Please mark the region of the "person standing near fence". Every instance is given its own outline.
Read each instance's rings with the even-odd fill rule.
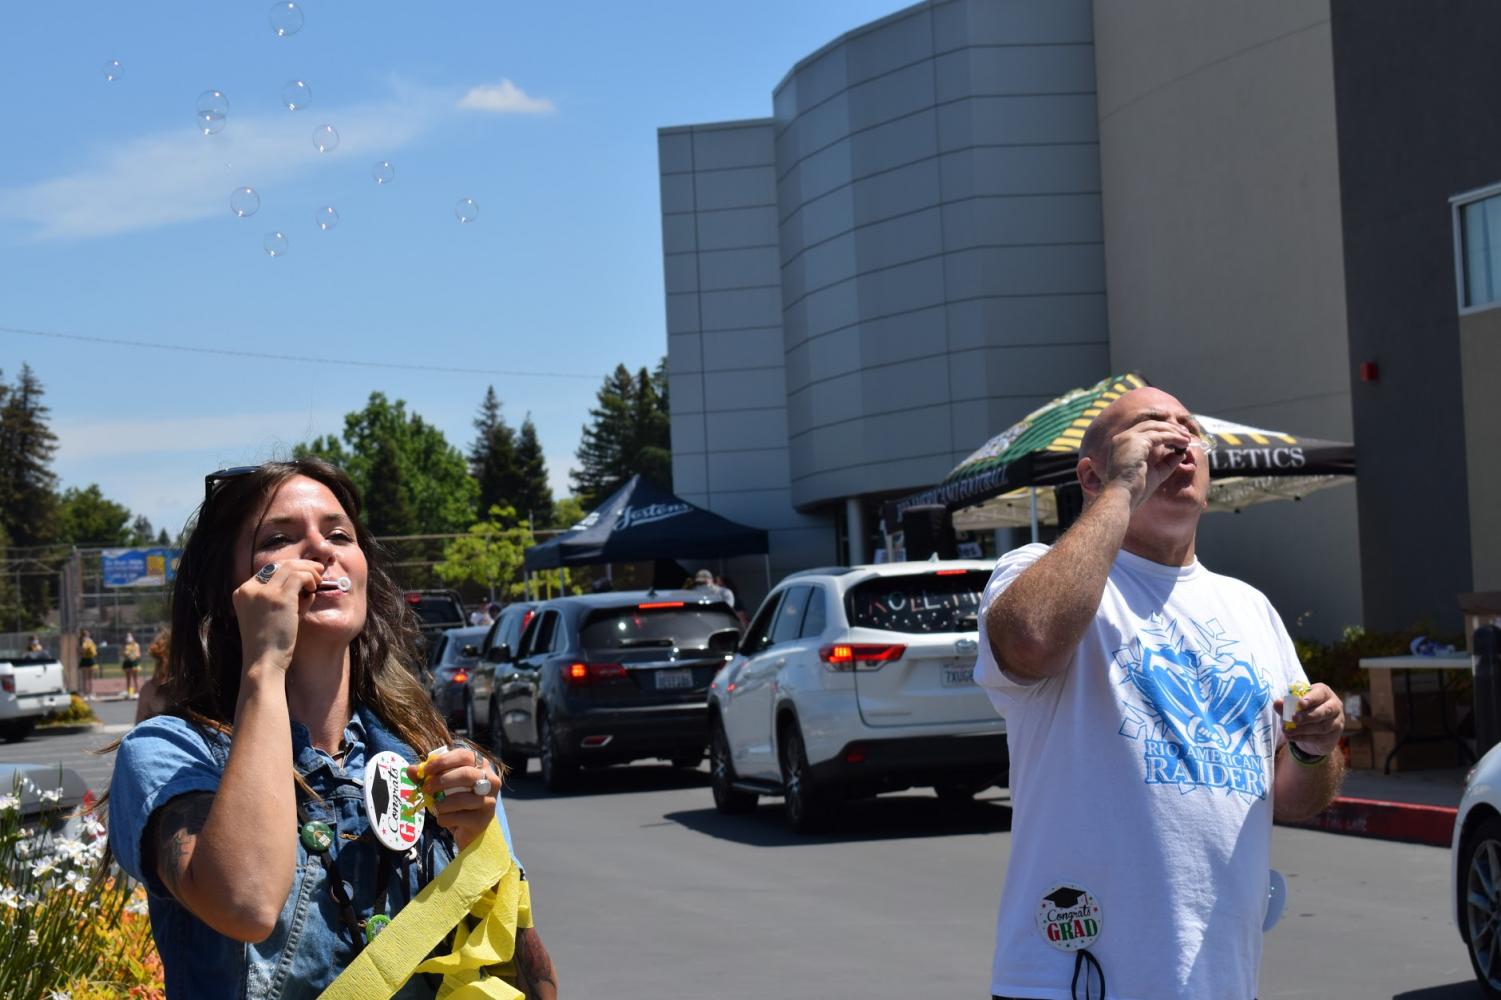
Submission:
[[[82,629],[80,633],[79,652],[79,674],[80,692],[86,700],[93,700],[93,684],[98,652],[96,644],[87,629]]]
[[[140,646],[132,632],[127,631],[125,635],[122,650],[122,669],[125,681],[125,695],[129,700],[138,697],[138,673],[141,656]]]

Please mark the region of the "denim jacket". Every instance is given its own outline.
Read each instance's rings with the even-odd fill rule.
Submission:
[[[322,800],[310,800],[299,793],[299,824],[320,819],[334,831],[329,864],[304,846],[297,827],[283,832],[296,843],[297,865],[291,889],[272,934],[261,943],[238,942],[213,930],[178,903],[142,856],[142,836],[153,811],[181,794],[217,789],[229,752],[229,739],[173,716],[157,716],[135,727],[120,744],[111,786],[109,837],[123,870],[146,885],[153,934],[164,965],[167,997],[197,1000],[299,1000],[316,997],[358,954],[364,935],[346,925],[330,887],[332,869],[352,890],[352,916],[361,921],[379,912],[393,915],[448,863],[454,852],[452,840],[429,816],[414,858],[391,852],[375,841],[365,810],[363,780],[365,761],[374,753],[390,749],[411,762],[419,757],[382,724],[372,711],[359,706],[345,732],[344,764],[313,747],[306,727],[292,723],[293,765]],[[415,976],[396,996],[406,1000],[435,997],[437,981]],[[502,805],[496,809],[508,845],[512,841]]]

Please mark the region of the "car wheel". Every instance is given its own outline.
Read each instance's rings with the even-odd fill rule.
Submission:
[[[498,705],[492,700],[490,704],[490,745],[492,750],[510,772],[518,776],[524,776],[527,769],[528,758],[513,748],[506,737]]]
[[[803,741],[796,722],[785,726],[780,743],[780,764],[783,781],[784,814],[788,825],[795,831],[801,833],[815,832],[825,827],[828,817],[827,794],[815,784],[807,759]]]
[[[1501,817],[1491,817],[1483,822],[1466,842],[1462,853],[1458,889],[1460,917],[1473,969],[1485,995],[1491,997],[1501,997]]]
[[[33,717],[20,718],[0,725],[0,736],[5,742],[12,743],[23,741],[30,735],[36,726],[37,718]]]
[[[934,791],[938,799],[945,804],[959,804],[971,802],[976,794],[985,787],[965,782],[950,782],[934,786]]]
[[[543,784],[549,791],[558,792],[567,790],[577,775],[578,765],[560,746],[548,716],[544,714],[539,717],[539,740],[541,752],[540,761]]]
[[[735,779],[731,753],[722,721],[716,718],[711,729],[710,760],[711,787],[717,811],[727,815],[742,814],[755,810],[758,800],[757,794],[740,791],[732,786]]]
[[[670,758],[673,767],[685,769],[696,769],[699,765],[703,758],[702,752],[694,754],[681,754]]]

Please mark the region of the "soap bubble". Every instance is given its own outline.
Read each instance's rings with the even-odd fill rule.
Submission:
[[[377,184],[382,185],[392,182],[395,176],[394,166],[388,161],[378,161],[372,168],[372,176]]]
[[[455,207],[455,214],[460,224],[469,223],[475,221],[479,213],[479,208],[476,202],[471,198],[462,198]]]
[[[273,30],[278,37],[285,37],[295,34],[302,28],[304,21],[304,15],[299,5],[294,2],[279,2],[272,5],[269,14],[270,23]]]
[[[240,218],[245,218],[255,214],[260,206],[260,199],[258,193],[251,187],[245,186],[236,189],[230,196],[230,206],[233,213]]]
[[[314,145],[320,153],[325,153],[333,150],[338,146],[340,137],[337,131],[332,125],[324,124],[315,129],[312,136]]]
[[[292,80],[284,84],[281,93],[282,101],[289,111],[295,111],[307,106],[311,99],[311,89],[305,81],[299,80]]]
[[[229,103],[226,96],[220,90],[209,90],[202,93],[197,100],[196,113],[198,126],[204,135],[214,135],[224,130],[229,110]]]
[[[121,62],[116,59],[111,59],[104,64],[103,71],[105,77],[107,81],[114,81],[121,75],[123,68]]]
[[[263,248],[270,257],[278,257],[284,255],[288,248],[288,242],[283,233],[276,231],[267,234],[263,241]]]
[[[325,206],[318,209],[315,214],[315,222],[320,230],[327,231],[336,227],[339,221],[339,214],[332,206]]]

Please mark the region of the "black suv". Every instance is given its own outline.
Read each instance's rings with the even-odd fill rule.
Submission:
[[[540,756],[543,782],[550,791],[566,788],[581,766],[615,764],[645,758],[662,758],[684,767],[697,766],[707,746],[707,689],[717,671],[732,657],[739,640],[740,622],[727,603],[702,591],[646,591],[559,598],[538,604],[514,651],[499,643],[485,652],[496,666],[492,746],[507,763],[524,766],[526,757]]]
[[[416,617],[418,626],[423,638],[423,652],[428,663],[432,662],[443,633],[450,629],[463,627],[467,624],[462,599],[455,591],[449,590],[406,591],[405,597],[406,603]]]

